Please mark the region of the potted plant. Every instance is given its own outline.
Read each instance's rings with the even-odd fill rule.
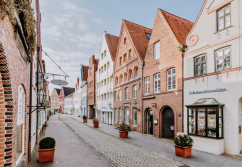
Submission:
[[[39,151],[38,149],[39,155],[39,160],[40,164],[42,162],[46,162],[51,161],[52,163],[54,159],[55,143],[56,145],[55,139],[54,139],[50,137],[45,137],[47,138],[42,139],[39,144]]]
[[[97,118],[93,118],[93,120],[92,120],[94,128],[99,128],[99,120]]]
[[[87,123],[87,116],[85,115],[83,115],[83,122],[86,123]]]
[[[191,156],[193,143],[193,139],[188,135],[184,134],[185,135],[180,135],[176,137],[175,137],[174,141],[175,145],[175,152],[176,156],[179,156],[185,158]]]
[[[125,122],[122,122],[120,126],[119,127],[119,134],[121,138],[128,138],[128,132],[130,128],[127,126],[126,126]]]

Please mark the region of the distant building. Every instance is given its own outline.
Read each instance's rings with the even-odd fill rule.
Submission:
[[[64,98],[64,113],[73,114],[74,107],[73,106],[73,96],[75,92],[72,93]]]
[[[58,102],[60,91],[61,89],[54,88],[51,95],[50,100],[51,98],[51,111],[54,112],[58,112]]]
[[[69,95],[75,91],[75,88],[65,87],[62,86],[60,92],[58,102],[58,113],[64,113],[64,98]]]

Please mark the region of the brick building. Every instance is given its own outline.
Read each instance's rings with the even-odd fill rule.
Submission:
[[[144,61],[145,61],[143,76],[143,133],[153,134],[156,137],[174,138],[177,132],[182,132],[182,93],[183,89],[182,82],[182,62],[183,58],[181,53],[178,48],[181,44],[185,44],[186,37],[193,25],[193,23],[164,11],[158,8],[158,10],[149,42],[148,47]]]
[[[141,126],[140,122],[141,118],[140,112],[136,111],[141,109],[141,95],[142,65],[146,52],[149,41],[149,37],[152,31],[151,29],[147,28],[131,22],[124,20],[123,19],[122,23],[118,46],[114,66],[114,70],[113,74],[114,82],[114,124],[118,124],[124,122],[130,125],[134,130],[141,131]]]
[[[60,89],[54,88],[56,89],[52,89],[54,90],[52,91],[50,99],[51,99],[51,111],[54,112],[58,112],[58,102],[60,91]]]
[[[64,113],[64,98],[69,95],[75,91],[75,88],[63,87],[62,85],[60,92],[58,100],[58,113]]]
[[[88,110],[87,117],[90,119],[95,117],[95,86],[96,83],[94,82],[96,81],[95,78],[96,78],[95,75],[98,68],[98,64],[99,60],[94,58],[96,57],[93,54],[89,60],[89,65],[87,81],[87,100]]]

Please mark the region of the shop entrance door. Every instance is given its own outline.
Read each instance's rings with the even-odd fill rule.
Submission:
[[[165,138],[174,139],[174,113],[171,108],[165,108],[163,112],[163,137]]]
[[[151,110],[150,109],[147,113],[147,134],[149,134],[153,135],[153,111]]]

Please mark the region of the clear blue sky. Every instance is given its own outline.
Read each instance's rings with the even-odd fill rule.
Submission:
[[[74,87],[76,81],[76,77],[79,76],[79,65],[84,64],[88,65],[89,56],[94,55],[99,58],[103,30],[111,34],[119,36],[122,20],[124,19],[152,29],[158,7],[168,12],[193,22],[195,21],[200,10],[205,0],[126,0],[40,0],[40,6],[42,22],[41,24],[42,28],[42,44],[43,48],[70,76],[68,79],[69,87]],[[47,57],[43,55],[43,57],[46,61],[47,72],[56,73],[61,73]],[[50,93],[52,89],[58,86],[50,85]]]

